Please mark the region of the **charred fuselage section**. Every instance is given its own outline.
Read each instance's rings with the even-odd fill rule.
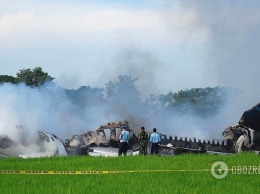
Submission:
[[[225,138],[224,140],[228,141],[230,146],[229,145],[229,149],[233,152],[240,152],[244,151],[253,150],[260,151],[260,103],[255,106],[244,112],[239,121],[238,124],[229,127],[224,130],[223,135]]]
[[[75,135],[71,137],[73,138],[67,139],[65,140],[64,145],[69,155],[87,155],[91,147],[105,147],[118,148],[119,142],[119,136],[121,132],[122,127],[125,127],[126,130],[130,132],[130,142],[129,140],[130,149],[132,149],[132,147],[137,140],[133,132],[129,127],[129,125],[127,121],[122,122],[121,121],[117,122],[110,122],[106,124],[102,125],[97,129],[95,131],[91,131],[84,133],[80,135]]]

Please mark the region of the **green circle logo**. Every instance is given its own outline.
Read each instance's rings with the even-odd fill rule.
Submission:
[[[226,163],[221,161],[216,161],[218,162],[213,163],[211,167],[211,173],[213,176],[214,177],[218,179],[222,179],[226,177],[228,173],[228,167]]]

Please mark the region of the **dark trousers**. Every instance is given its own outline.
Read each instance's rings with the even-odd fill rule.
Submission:
[[[159,143],[152,143],[151,150],[151,155],[154,154],[158,155],[159,147]]]
[[[142,143],[139,148],[139,154],[142,155],[147,155],[147,143]]]
[[[123,155],[121,154],[126,155],[128,148],[128,143],[126,142],[120,142],[118,153],[119,156]]]

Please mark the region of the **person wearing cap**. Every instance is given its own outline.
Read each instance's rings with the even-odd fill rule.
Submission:
[[[119,137],[120,142],[119,146],[118,155],[119,156],[123,155],[121,154],[126,155],[128,148],[128,142],[130,138],[130,136],[129,132],[125,130],[125,127],[122,127],[122,131],[120,136]]]
[[[145,127],[141,127],[141,131],[138,135],[139,152],[139,154],[146,155],[147,155],[147,151],[148,139],[148,135],[145,131]]]
[[[158,155],[159,149],[159,144],[161,140],[161,138],[159,134],[157,133],[157,129],[155,128],[154,127],[153,132],[150,137],[151,149],[151,153],[149,154],[154,155],[152,154]]]

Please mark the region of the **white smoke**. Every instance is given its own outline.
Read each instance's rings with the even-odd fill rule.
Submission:
[[[57,91],[54,93],[48,92],[47,90],[43,90],[36,88],[31,88],[26,86],[22,84],[18,85],[9,84],[5,84],[0,87],[1,102],[0,103],[0,134],[7,134],[13,141],[18,141],[21,136],[20,134],[23,133],[29,138],[30,135],[35,136],[36,131],[45,131],[51,133],[62,135],[64,137],[66,137],[73,134],[73,133],[79,126],[83,127],[82,121],[78,120],[78,116],[77,113],[72,112],[73,106],[65,97],[62,92]]]
[[[259,71],[260,73],[260,55],[258,54],[260,37],[259,31],[260,29],[260,18],[259,9],[260,5],[259,1],[252,0],[246,2],[244,1],[217,1],[213,2],[209,1],[189,1],[182,1],[183,10],[194,13],[195,18],[192,26],[196,34],[199,29],[206,29],[207,33],[207,40],[203,44],[204,49],[201,50],[206,54],[200,56],[205,58],[205,63],[202,64],[204,73],[204,77],[200,77],[207,83],[214,83],[220,86],[238,88],[241,93],[237,96],[229,96],[228,101],[221,111],[221,112],[211,123],[217,127],[223,128],[226,126],[232,125],[238,122],[244,111],[259,103],[260,95],[258,91],[258,84],[260,80]]]
[[[95,130],[100,124],[120,120],[128,120],[130,124],[137,129],[144,125],[149,131],[156,127],[158,131],[171,135],[205,138],[216,138],[228,126],[237,123],[243,112],[259,102],[259,94],[258,89],[260,66],[259,67],[260,57],[258,53],[260,40],[259,34],[260,24],[259,2],[254,0],[244,1],[195,1],[185,0],[172,5],[171,1],[165,1],[168,5],[160,11],[163,20],[160,20],[156,11],[156,23],[161,29],[161,24],[165,24],[168,34],[163,34],[164,28],[152,33],[151,37],[146,29],[147,37],[139,36],[140,30],[138,33],[125,36],[118,31],[121,42],[130,43],[121,45],[118,43],[121,50],[112,62],[100,57],[100,52],[96,52],[97,60],[90,61],[86,58],[68,56],[67,61],[58,61],[62,63],[70,62],[75,74],[79,75],[75,69],[87,69],[91,75],[87,76],[81,72],[86,79],[95,79],[99,82],[113,81],[121,74],[130,74],[140,79],[136,82],[139,91],[145,96],[151,93],[164,93],[168,91],[177,92],[182,89],[213,87],[217,86],[238,88],[242,93],[237,96],[229,96],[228,101],[222,108],[218,115],[212,118],[202,119],[194,115],[179,116],[175,115],[159,115],[152,117],[131,104],[126,102],[122,103],[120,93],[116,103],[105,105],[101,103],[86,108],[81,114],[61,91],[48,92],[43,90],[33,89],[21,85],[15,86],[6,84],[0,87],[1,100],[0,105],[0,134],[8,133],[16,141],[19,130],[15,125],[21,125],[30,131],[42,130],[56,135],[64,139],[89,130]],[[85,66],[85,62],[91,63],[100,60],[108,65],[99,65],[97,69],[89,65]],[[53,60],[46,61],[40,60],[51,65],[57,59],[56,54]],[[159,37],[155,43],[156,49],[152,43],[158,33]],[[52,43],[56,44],[60,41],[49,40],[48,44]],[[73,60],[84,65],[77,66]],[[89,49],[86,53],[96,53]],[[33,22],[39,26],[42,22]],[[46,24],[46,29],[52,29]],[[47,18],[53,21],[52,17]],[[97,22],[93,22],[94,27]],[[75,35],[79,33],[71,32]],[[66,37],[64,41],[70,39]],[[112,38],[112,42],[117,38]],[[62,70],[58,67],[58,71]]]
[[[180,117],[177,115],[169,115],[169,117],[148,118],[148,124],[149,130],[156,126],[160,130],[168,134],[187,136],[198,136],[202,138],[214,138],[221,137],[221,133],[225,128],[238,122],[244,111],[250,108],[259,102],[260,96],[258,89],[260,66],[260,55],[258,54],[260,37],[260,16],[259,9],[260,5],[259,1],[218,1],[214,2],[210,1],[188,1],[181,1],[178,6],[170,1],[165,1],[167,6],[161,12],[166,26],[168,30],[167,38],[174,46],[165,45],[169,51],[165,53],[165,48],[159,46],[158,50],[152,48],[141,50],[142,47],[130,47],[122,51],[116,59],[118,64],[114,72],[120,72],[129,71],[134,75],[140,77],[137,84],[140,92],[146,94],[150,91],[158,92],[161,88],[175,92],[182,89],[200,88],[221,86],[234,88],[240,91],[239,95],[233,95],[229,94],[227,102],[222,106],[219,114],[212,118],[202,119],[194,115],[188,115]],[[165,62],[159,49],[163,50],[166,58],[170,54],[175,58],[180,59],[178,65],[174,59],[171,64],[169,61]]]

